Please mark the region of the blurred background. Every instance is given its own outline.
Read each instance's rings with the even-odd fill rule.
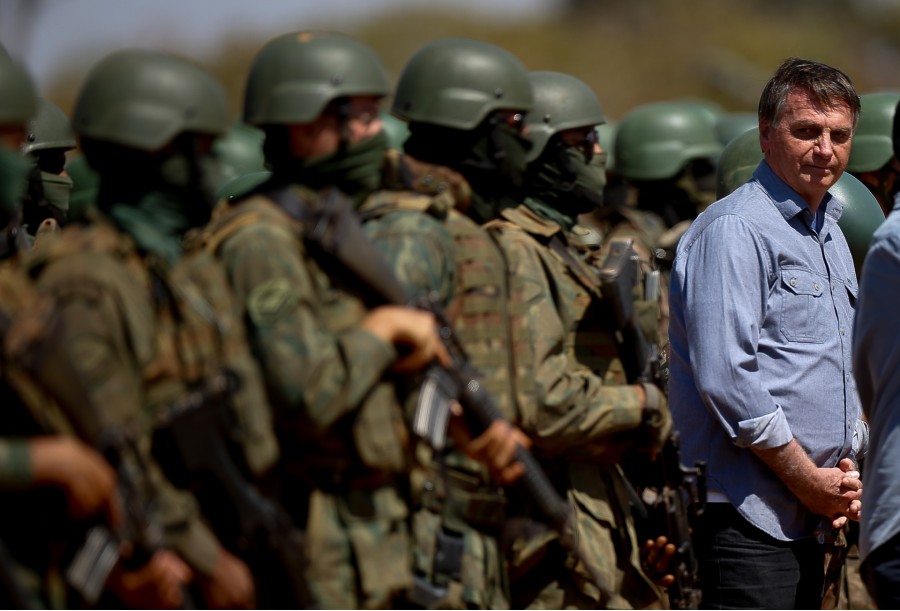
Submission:
[[[900,0],[587,0],[0,0],[0,44],[32,70],[42,95],[70,113],[76,93],[88,69],[109,51],[129,47],[164,49],[191,57],[218,75],[232,97],[234,113],[239,114],[244,78],[254,53],[269,39],[284,32],[303,29],[335,29],[357,36],[376,49],[395,79],[410,55],[429,40],[451,36],[478,38],[505,47],[520,57],[529,69],[567,71],[593,86],[612,120],[640,104],[665,98],[707,98],[729,111],[754,111],[762,86],[781,60],[792,55],[818,60],[841,68],[851,76],[860,93],[900,89]]]

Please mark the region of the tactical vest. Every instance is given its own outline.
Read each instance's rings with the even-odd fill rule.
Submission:
[[[131,239],[101,219],[89,224],[70,227],[49,241],[26,262],[26,270],[36,281],[50,284],[56,296],[108,293],[117,302],[130,352],[141,374],[142,409],[151,428],[165,423],[169,407],[189,392],[204,388],[224,367],[237,374],[241,383],[228,402],[231,420],[228,432],[235,444],[243,450],[247,468],[259,475],[277,462],[278,450],[258,368],[247,347],[242,326],[235,319],[236,309],[228,291],[224,272],[211,257],[202,253],[187,255],[172,268],[153,256],[140,257]],[[115,406],[103,406],[104,411],[115,410]]]
[[[383,381],[375,386],[356,411],[347,428],[344,421],[323,435],[311,434],[311,427],[304,426],[302,418],[291,417],[279,419],[278,430],[283,442],[285,456],[290,470],[298,470],[318,480],[326,477],[333,482],[345,478],[366,477],[359,469],[405,473],[411,459],[410,436],[405,424],[402,409],[390,381]],[[186,248],[218,258],[225,243],[244,227],[261,222],[273,225],[291,233],[297,241],[297,249],[317,288],[322,304],[323,323],[331,332],[338,334],[358,325],[369,311],[369,306],[358,297],[359,284],[334,270],[334,262],[312,259],[304,245],[303,228],[272,200],[264,195],[251,195],[235,205],[223,205],[218,207],[211,222],[202,230],[188,240]]]
[[[446,308],[446,314],[474,366],[483,376],[483,382],[494,397],[501,411],[512,422],[518,422],[518,409],[513,397],[528,397],[534,389],[527,386],[532,376],[514,372],[511,354],[520,345],[529,342],[527,328],[522,319],[524,304],[509,297],[521,289],[513,278],[511,285],[506,272],[506,263],[502,252],[484,229],[459,210],[466,208],[471,192],[463,177],[449,168],[424,163],[391,149],[387,156],[384,177],[384,188],[412,191],[402,198],[395,193],[371,196],[359,210],[363,221],[385,215],[394,210],[415,210],[427,213],[442,221],[453,238],[456,269],[456,284],[453,298]]]

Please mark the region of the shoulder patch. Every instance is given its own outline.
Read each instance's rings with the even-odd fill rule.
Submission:
[[[298,292],[286,278],[276,278],[264,282],[253,288],[247,297],[247,312],[257,326],[268,326],[275,323],[292,310],[299,300]]]

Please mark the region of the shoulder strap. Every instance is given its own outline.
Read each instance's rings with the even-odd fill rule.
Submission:
[[[577,258],[563,241],[558,233],[553,235],[549,242],[550,249],[560,257],[577,280],[591,293],[596,297],[601,298],[603,297],[602,293],[599,288],[599,278],[589,270],[586,264]]]

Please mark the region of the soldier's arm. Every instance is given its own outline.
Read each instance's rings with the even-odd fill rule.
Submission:
[[[585,456],[590,446],[600,447],[611,442],[622,434],[639,429],[644,424],[645,410],[649,401],[658,401],[666,414],[665,402],[661,395],[651,387],[635,385],[606,385],[602,378],[576,360],[572,352],[565,349],[569,330],[560,315],[556,295],[547,276],[537,246],[523,232],[507,231],[501,234],[499,240],[510,266],[510,274],[517,274],[522,280],[525,292],[521,297],[526,306],[524,315],[530,330],[532,340],[526,354],[518,354],[516,358],[527,359],[526,368],[533,371],[536,390],[534,402],[523,405],[523,429],[533,437],[535,445],[556,453],[572,452],[576,456]],[[654,393],[654,397],[647,397],[647,393]]]
[[[303,247],[294,237],[290,229],[260,222],[239,231],[222,246],[221,255],[239,303],[243,305],[250,345],[261,364],[271,399],[282,408],[304,414],[313,426],[324,430],[355,408],[398,357],[394,346],[355,323],[340,329],[328,329],[324,323],[324,279],[315,277],[316,270],[304,260]],[[347,312],[348,319],[359,319],[358,313]]]

